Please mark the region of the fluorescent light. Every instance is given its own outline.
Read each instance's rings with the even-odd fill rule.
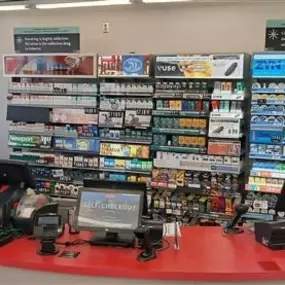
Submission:
[[[0,11],[15,11],[24,10],[28,9],[26,5],[2,5],[4,6],[0,6]]]
[[[36,4],[36,8],[41,9],[49,9],[68,8],[88,7],[99,6],[119,5],[122,5],[131,4],[130,0],[106,0],[104,1],[98,1],[78,2],[69,2],[65,3],[45,4]]]
[[[142,0],[143,3],[164,3],[179,2],[190,2],[193,0]]]

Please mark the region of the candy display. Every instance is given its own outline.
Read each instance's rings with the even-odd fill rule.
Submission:
[[[165,222],[178,221],[185,225],[189,225],[202,224],[206,221],[213,220],[213,225],[217,224],[221,224],[226,220],[231,220],[233,213],[234,204],[240,202],[241,198],[237,196],[235,199],[205,195],[200,195],[176,191],[157,190],[152,196],[152,209],[154,217],[159,216],[156,218],[164,218]]]

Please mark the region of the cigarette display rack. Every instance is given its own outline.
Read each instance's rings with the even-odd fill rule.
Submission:
[[[234,204],[240,202],[243,185],[245,144],[246,127],[244,123],[247,93],[246,82],[246,64],[249,58],[244,54],[166,55],[102,55],[98,56],[67,54],[65,55],[14,55],[4,56],[4,75],[11,78],[8,96],[7,120],[11,122],[9,128],[9,145],[13,150],[10,155],[11,159],[23,160],[28,162],[38,183],[37,187],[42,192],[61,198],[77,198],[78,187],[82,187],[84,178],[97,178],[107,180],[117,180],[145,183],[151,187],[152,198],[151,209],[154,217],[180,221],[185,224],[191,224],[209,222],[220,223],[232,217]]]
[[[285,151],[284,153],[285,139],[284,133],[285,125],[285,63],[285,53],[263,52],[263,53],[254,53],[252,63],[252,89],[251,112],[249,142],[249,156],[251,160],[251,166],[250,175],[246,187],[247,193],[245,201],[250,207],[248,215],[252,215],[257,219],[266,220],[271,220],[278,216],[274,209],[285,179]]]
[[[98,174],[100,144],[98,130],[98,88],[96,74],[96,56],[92,55],[72,54],[16,54],[3,56],[4,66],[4,76],[10,77],[8,92],[7,120],[10,121],[8,143],[12,150],[10,158],[28,162],[32,169],[39,191],[55,197],[66,198],[77,198],[78,188],[83,185],[83,178],[97,178]]]
[[[148,183],[151,177],[152,165],[152,160],[150,150],[150,146],[152,138],[151,131],[151,120],[153,105],[153,83],[150,77],[151,61],[151,55],[98,55],[98,75],[100,82],[99,128],[100,142],[100,158],[99,167],[101,171],[100,176],[101,179],[106,179],[127,181]]]
[[[154,212],[161,216],[180,221],[184,224],[195,224],[200,221],[222,222],[232,217],[234,204],[240,203],[243,186],[245,143],[244,104],[247,95],[245,67],[248,60],[246,54],[207,54],[203,55],[160,55],[155,57],[155,74],[156,82],[154,98],[153,123],[153,141],[152,148],[154,159],[154,168],[152,174],[152,188],[156,189],[153,199]]]

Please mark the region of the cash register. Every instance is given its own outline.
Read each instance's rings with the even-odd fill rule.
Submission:
[[[2,246],[13,240],[14,235],[10,229],[11,217],[11,211],[13,207],[23,196],[27,188],[35,188],[36,185],[31,173],[30,169],[26,163],[22,162],[6,160],[0,160],[0,246]]]
[[[276,216],[278,217],[276,221],[268,222],[256,222],[254,226],[255,230],[255,235],[256,241],[273,250],[285,249],[285,183],[284,183],[276,204],[275,208]]]

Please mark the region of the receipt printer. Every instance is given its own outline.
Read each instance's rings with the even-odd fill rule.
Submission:
[[[255,235],[256,241],[268,247],[273,250],[276,250],[285,249],[285,221],[274,221],[270,222],[259,222],[255,223],[254,228],[255,226]]]

